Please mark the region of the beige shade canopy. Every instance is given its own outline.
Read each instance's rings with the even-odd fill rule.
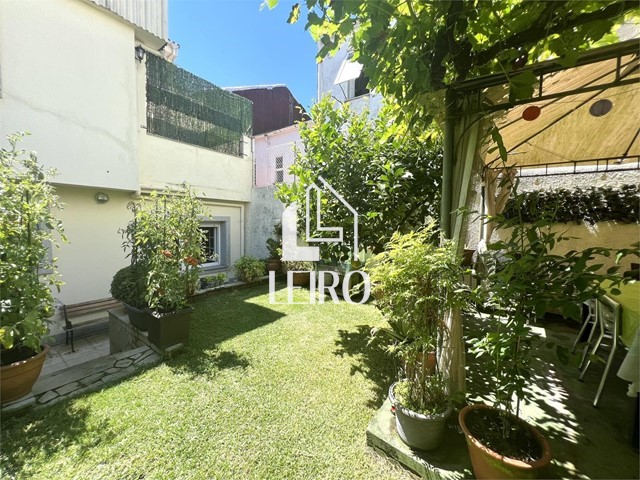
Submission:
[[[640,152],[640,74],[638,66],[638,54],[635,53],[542,75],[542,90],[537,84],[535,97],[540,99],[501,112],[496,120],[508,154],[508,164],[525,167],[578,161],[582,165],[592,165],[605,159],[618,165],[637,165]],[[507,101],[508,85],[497,85],[484,90],[489,104],[496,105]],[[491,144],[485,157],[485,164],[497,165],[499,154]],[[529,122],[523,118],[523,111],[534,106],[540,107],[539,117]],[[624,80],[626,84],[616,86],[617,80]],[[609,100],[600,104],[593,106],[600,100]],[[602,115],[609,105],[611,110]]]

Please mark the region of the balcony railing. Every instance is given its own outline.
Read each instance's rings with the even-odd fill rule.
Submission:
[[[242,156],[243,136],[250,134],[252,126],[252,104],[249,100],[222,89],[213,84],[154,55],[146,55],[147,131],[152,134],[232,155]]]

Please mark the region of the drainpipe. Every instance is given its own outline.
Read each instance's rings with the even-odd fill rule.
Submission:
[[[441,229],[444,237],[450,239],[452,234],[451,227],[452,194],[453,184],[452,180],[453,172],[455,135],[455,98],[451,89],[447,89],[445,100],[445,115],[443,165],[441,196]]]

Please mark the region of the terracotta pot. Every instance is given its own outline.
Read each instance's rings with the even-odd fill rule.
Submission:
[[[452,411],[450,407],[443,413],[429,416],[415,412],[405,407],[396,401],[393,392],[396,384],[394,382],[389,389],[389,397],[395,408],[396,431],[404,443],[413,448],[421,450],[432,450],[437,448],[441,445],[446,421]]]
[[[548,443],[538,430],[523,420],[517,420],[521,425],[530,430],[539,443],[542,454],[541,458],[532,462],[526,462],[503,456],[485,446],[471,434],[466,425],[466,415],[475,410],[498,410],[494,408],[483,404],[465,406],[459,413],[459,423],[465,435],[475,477],[479,479],[523,479],[538,478],[543,473],[543,469],[551,462],[551,451]]]
[[[190,306],[180,311],[164,314],[158,317],[152,314],[149,323],[148,340],[161,349],[166,349],[175,345],[187,343],[189,337],[191,317],[194,309]]]
[[[43,345],[39,353],[29,358],[15,362],[0,368],[0,398],[3,405],[27,395],[30,393],[41,372],[45,360],[50,348],[48,345]]]

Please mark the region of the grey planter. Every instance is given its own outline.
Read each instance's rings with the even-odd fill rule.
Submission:
[[[452,411],[450,407],[443,413],[429,416],[414,412],[404,407],[396,401],[393,392],[395,386],[395,382],[389,389],[389,397],[391,402],[395,407],[396,427],[398,434],[405,444],[413,448],[421,450],[432,450],[439,447],[442,442],[446,420],[450,415]]]

